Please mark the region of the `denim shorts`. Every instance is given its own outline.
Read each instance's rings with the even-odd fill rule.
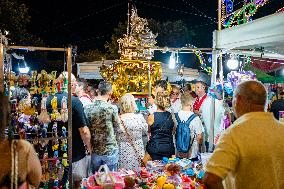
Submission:
[[[100,166],[105,164],[109,167],[110,171],[117,171],[118,166],[118,162],[119,158],[118,150],[114,150],[112,154],[110,155],[98,155],[94,153],[92,154],[92,158],[91,162],[92,168],[93,173],[94,173],[99,170]]]

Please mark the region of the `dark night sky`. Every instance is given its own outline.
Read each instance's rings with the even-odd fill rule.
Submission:
[[[29,9],[29,13],[31,17],[31,21],[28,26],[28,31],[40,37],[45,42],[46,46],[55,47],[65,47],[70,44],[78,46],[78,53],[90,49],[97,49],[104,50],[104,46],[105,42],[110,40],[113,29],[117,26],[119,22],[123,22],[127,20],[127,8],[128,0],[78,0],[80,1],[54,0],[43,1],[35,0],[18,0],[27,5]],[[217,27],[217,0],[132,0],[138,10],[138,16],[145,18],[152,18],[160,21],[173,20],[183,20],[189,29],[193,29],[196,35],[192,43],[198,47],[212,47],[212,33]],[[280,8],[284,6],[284,0],[270,0],[269,3],[260,9],[254,17],[255,18],[273,13]],[[234,4],[240,7],[244,1],[242,0],[234,0]],[[63,59],[62,55],[59,56]],[[191,60],[186,60],[191,62]]]
[[[79,51],[96,48],[103,49],[105,42],[109,40],[114,27],[120,22],[127,20],[127,6],[128,0],[79,0],[75,1],[53,0],[44,1],[32,0],[18,0],[24,3],[29,7],[29,12],[31,16],[31,21],[28,27],[29,31],[43,39],[48,46],[65,46],[69,44],[77,45]],[[173,20],[183,20],[190,29],[194,29],[197,35],[193,42],[195,46],[202,47],[211,47],[212,41],[212,31],[217,28],[217,0],[133,0],[138,10],[138,16],[146,18],[153,18],[160,21]],[[258,12],[256,16],[273,13],[278,9],[284,6],[284,0],[270,0],[268,4],[261,8],[262,10]],[[243,0],[234,0],[236,8],[242,6]]]
[[[31,16],[31,21],[28,27],[30,32],[42,38],[48,46],[63,46],[69,44],[77,45],[79,50],[98,48],[103,49],[104,42],[109,40],[114,27],[120,22],[127,20],[127,4],[128,0],[82,0],[73,2],[60,0],[37,1],[35,0],[22,0],[29,8],[29,12]],[[137,0],[132,2],[134,2],[138,10],[139,17],[152,18],[162,21],[169,20],[183,20],[189,27],[198,31],[199,35],[196,39],[196,45],[211,46],[211,32],[216,28],[217,8],[217,1],[213,0],[154,0]],[[199,42],[201,37],[206,39]]]

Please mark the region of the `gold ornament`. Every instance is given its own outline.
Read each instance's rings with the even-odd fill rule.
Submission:
[[[108,67],[104,65],[100,68],[100,72],[103,78],[108,81],[112,83],[113,89],[113,95],[117,100],[126,93],[130,92],[131,93],[141,93],[148,94],[148,61],[138,60],[118,60],[112,64]],[[150,75],[152,84],[153,87],[156,81],[156,80],[160,80],[162,75],[161,62],[151,61]]]

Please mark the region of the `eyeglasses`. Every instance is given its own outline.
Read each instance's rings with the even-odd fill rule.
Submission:
[[[179,95],[179,92],[174,93],[176,92],[171,92],[171,95]]]

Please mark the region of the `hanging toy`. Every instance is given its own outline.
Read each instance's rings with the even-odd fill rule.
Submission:
[[[63,122],[67,122],[68,120],[68,115],[67,102],[67,98],[64,96],[61,102],[61,121]]]
[[[52,149],[54,153],[54,157],[58,157],[58,150],[59,144],[56,142],[52,147]]]
[[[64,167],[68,167],[69,165],[68,161],[68,157],[67,153],[64,153],[63,155],[62,164]]]
[[[47,136],[47,131],[48,125],[49,124],[45,123],[42,128],[41,133],[42,138],[46,138]]]
[[[55,137],[58,137],[57,130],[58,132],[57,127],[57,122],[54,122],[52,129],[52,131]]]
[[[65,139],[62,140],[61,149],[64,153],[65,152],[67,151],[67,140]]]
[[[52,84],[51,90],[51,94],[54,95],[55,95],[56,91],[56,85],[54,84]]]
[[[51,119],[50,121],[50,116],[48,114],[46,107],[47,97],[43,97],[41,101],[41,112],[39,116],[38,115],[38,120],[39,122],[44,124],[49,123],[50,123]]]
[[[66,137],[67,135],[67,130],[65,126],[63,126],[62,129],[62,137]]]
[[[61,121],[61,116],[59,112],[58,111],[57,106],[58,100],[57,102],[57,98],[55,95],[51,101],[51,105],[53,110],[51,116],[51,120],[54,121]]]

